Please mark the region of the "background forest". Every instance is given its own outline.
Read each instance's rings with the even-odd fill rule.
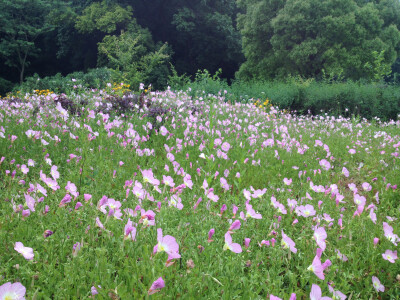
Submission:
[[[398,83],[400,70],[400,2],[396,0],[269,0],[169,0],[106,0],[102,1],[80,0],[1,0],[0,5],[0,95],[17,87],[38,88],[38,79],[49,78],[60,86],[62,77],[72,73],[68,78],[80,78],[93,87],[109,81],[129,83],[136,91],[140,83],[151,84],[156,89],[163,89],[170,85],[183,85],[191,80],[211,79],[222,78],[224,82],[280,82],[295,81],[354,82],[368,83],[375,82]]]

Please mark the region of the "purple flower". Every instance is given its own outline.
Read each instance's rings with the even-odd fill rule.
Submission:
[[[213,241],[212,238],[213,234],[214,236],[215,230],[213,227],[209,232],[208,235],[208,240],[207,240],[209,243]]]
[[[246,238],[244,239],[244,243],[246,250],[248,248],[251,240],[250,238]]]
[[[165,287],[165,283],[161,276],[158,279],[153,282],[149,290],[148,291],[148,295],[150,295],[159,292],[161,289]]]
[[[53,233],[53,231],[49,230],[45,230],[43,234],[44,238],[46,238],[52,235]]]
[[[77,243],[73,245],[73,249],[72,253],[74,257],[76,257],[81,248],[82,244],[78,242]]]

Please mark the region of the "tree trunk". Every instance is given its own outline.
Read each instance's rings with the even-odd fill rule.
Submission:
[[[26,61],[27,56],[27,52],[26,50],[23,60],[21,62],[20,80],[20,84],[22,84],[24,79],[24,72]]]

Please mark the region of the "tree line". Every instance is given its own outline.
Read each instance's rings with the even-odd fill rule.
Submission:
[[[400,71],[399,55],[400,47],[400,2],[396,0],[190,0],[101,0],[0,0],[0,86],[22,81],[35,73],[42,77],[59,73],[64,74],[100,67],[109,67],[123,79],[154,84],[157,88],[166,87],[168,77],[171,73],[193,75],[200,69],[206,69],[213,73],[221,68],[223,77],[228,79],[255,80],[285,79],[289,76],[299,76],[309,78],[352,79],[378,80]]]

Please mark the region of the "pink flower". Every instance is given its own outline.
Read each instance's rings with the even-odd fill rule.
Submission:
[[[148,291],[148,295],[150,295],[158,292],[163,288],[165,287],[165,283],[161,276],[160,278],[159,278],[153,282],[149,290]]]
[[[96,219],[96,224],[99,228],[104,229],[105,229],[103,224],[101,222],[98,216]]]
[[[73,257],[76,257],[82,246],[82,244],[78,242],[77,243],[73,245],[73,248],[72,253]]]
[[[365,182],[362,184],[362,187],[365,192],[366,191],[371,191],[372,187],[369,183]]]
[[[340,291],[336,290],[334,290],[334,289],[328,282],[328,288],[331,293],[333,293],[333,299],[338,300],[344,300],[348,297]]]
[[[345,177],[349,177],[349,170],[348,172],[347,168],[343,167],[342,172],[342,173]]]
[[[319,163],[322,168],[327,171],[328,170],[331,168],[331,164],[325,159],[321,159]]]
[[[213,241],[212,238],[213,234],[214,236],[215,230],[213,227],[209,232],[208,234],[208,238],[207,242],[209,243]]]
[[[326,247],[326,243],[325,241],[327,237],[327,234],[324,228],[322,227],[316,227],[315,231],[313,236],[318,246],[324,251]]]
[[[372,209],[370,210],[370,214],[369,216],[373,223],[376,224],[377,218],[376,213],[375,215],[374,209]]]
[[[169,203],[170,206],[173,206],[180,210],[184,209],[183,208],[183,205],[181,201],[182,201],[180,197],[176,194],[175,194],[171,196]]]
[[[395,263],[395,260],[398,259],[397,255],[397,251],[386,250],[384,254],[382,254],[382,257],[386,260],[387,260],[392,263]]]
[[[186,174],[183,179],[184,181],[185,186],[186,186],[190,189],[192,189],[193,186],[193,182],[192,182],[190,174]]]
[[[384,222],[383,221],[383,225],[384,233],[385,237],[390,241],[396,246],[397,246],[397,242],[399,242],[400,240],[399,236],[393,233],[393,229],[388,223]]]
[[[235,253],[241,253],[242,251],[242,250],[241,246],[237,243],[232,243],[232,238],[229,232],[229,230],[225,235],[225,244],[223,248],[224,251],[228,250],[228,249]]]
[[[135,241],[136,233],[136,229],[133,225],[131,220],[129,218],[128,221],[124,228],[124,240],[128,239],[129,238],[133,240],[131,241]]]
[[[141,218],[139,221],[139,223],[143,223],[144,226],[154,226],[155,224],[155,213],[151,210],[146,211],[143,209],[141,209]]]
[[[289,184],[290,186],[292,182],[292,178],[288,179],[285,177],[283,180],[284,184],[289,186]]]
[[[121,219],[122,213],[120,209],[121,205],[121,202],[111,198],[109,199],[108,200],[106,206],[110,207],[109,208],[108,216],[114,216],[114,218],[119,219]]]
[[[230,145],[228,142],[224,142],[221,146],[221,148],[224,152],[228,152],[231,146]]]
[[[259,190],[259,189],[254,191],[254,192],[251,196],[256,199],[256,198],[260,198],[266,193],[267,189],[267,188],[262,189],[264,190]],[[250,200],[249,198],[248,200]]]
[[[31,159],[28,159],[28,166],[30,166],[34,167],[35,163],[35,161]]]
[[[43,195],[47,197],[47,193],[46,189],[44,189],[38,182],[36,186],[36,187],[39,192],[43,194]]]
[[[246,238],[244,239],[244,243],[246,250],[248,248],[251,240],[250,238]]]
[[[337,249],[335,250],[337,254],[337,258],[345,262],[346,261],[348,261],[348,257],[347,259],[346,255],[345,255],[340,252],[341,251]]]
[[[95,286],[92,286],[91,289],[92,296],[99,294],[98,293],[98,292]]]
[[[71,181],[68,181],[66,186],[65,188],[67,191],[68,192],[74,196],[74,197],[78,197],[79,193],[77,192],[77,188],[75,184],[70,182]]]
[[[316,213],[316,212],[313,206],[309,204],[308,204],[304,206],[302,205],[297,207],[296,212],[297,210],[298,214],[304,217],[314,216]]]
[[[246,190],[245,188],[243,191],[244,196],[247,200],[251,200],[251,192]]]
[[[90,200],[92,197],[92,195],[90,194],[84,194],[84,199],[86,202]]]
[[[22,213],[22,217],[28,217],[30,215],[30,211],[28,208],[27,210],[23,210]]]
[[[233,233],[232,231],[235,230],[239,229],[241,225],[241,224],[240,220],[235,220],[231,225],[229,228],[228,232]]]
[[[59,205],[59,207],[63,207],[67,205],[66,204],[71,202],[72,197],[68,194],[66,194],[60,202]]]
[[[19,282],[14,283],[8,282],[0,286],[0,299],[5,300],[24,300],[25,298],[26,288]]]
[[[354,194],[354,203],[358,206],[364,207],[366,203],[366,198],[363,196],[358,195],[360,194]]]
[[[348,152],[353,155],[354,154],[356,153],[356,150],[354,149],[350,149]]]
[[[290,249],[291,252],[296,253],[297,253],[297,248],[296,250],[294,241],[285,234],[284,233],[282,229],[282,236],[281,245],[282,245],[284,249]]]
[[[316,255],[312,263],[307,269],[308,270],[313,272],[316,276],[322,280],[326,279],[323,273],[323,269],[321,261],[319,256],[317,255]]]
[[[256,212],[252,207],[252,205],[246,203],[246,218],[250,218],[249,217],[256,219],[262,219],[262,215],[258,213],[256,213]]]
[[[50,174],[51,174],[54,180],[55,180],[59,179],[59,175],[60,176],[58,171],[57,170],[58,167],[54,165],[51,168]]]
[[[47,184],[47,186],[50,188],[55,191],[59,189],[60,189],[60,187],[56,181],[57,180],[52,180],[54,179],[43,177],[46,179],[42,180]]]
[[[209,191],[207,194],[207,198],[213,201],[214,202],[218,202],[219,198],[218,196],[213,193],[213,191]]]
[[[351,184],[348,184],[349,189],[354,193],[357,193],[358,191],[358,190],[355,184],[353,183],[349,183]]]
[[[33,260],[34,256],[33,249],[28,247],[24,247],[24,245],[20,242],[16,242],[15,245],[14,250],[15,250],[19,253],[23,255],[25,259],[29,260]]]
[[[171,260],[172,259],[181,257],[179,253],[179,246],[175,238],[169,235],[163,236],[161,227],[160,229],[159,227],[157,230],[157,236],[158,244],[154,247],[153,252],[154,253],[165,252],[168,254],[168,258],[167,262]]]
[[[163,183],[168,186],[173,187],[175,186],[175,184],[172,177],[171,176],[167,176],[163,175]]]
[[[21,171],[23,174],[27,174],[29,172],[29,168],[24,164],[22,165],[21,166]]]
[[[226,179],[222,177],[220,178],[220,182],[221,188],[222,188],[226,191],[230,190],[229,189],[229,184],[228,184]]]
[[[160,128],[160,132],[162,136],[166,136],[168,133],[168,131],[165,126],[161,126]]]
[[[26,204],[30,210],[30,211],[35,212],[35,206],[36,200],[34,198],[27,194],[24,194],[25,198]]]
[[[385,288],[384,287],[380,282],[380,281],[377,277],[373,276],[372,277],[372,282],[374,287],[377,292],[384,292]]]
[[[310,300],[333,300],[329,297],[322,297],[322,293],[321,289],[318,285],[314,284],[312,284],[312,286],[310,294]]]
[[[160,181],[155,178],[154,177],[153,173],[151,169],[147,170],[143,170],[141,171],[144,181],[144,182],[148,182],[152,184],[153,185],[157,185],[157,187],[160,183]]]

